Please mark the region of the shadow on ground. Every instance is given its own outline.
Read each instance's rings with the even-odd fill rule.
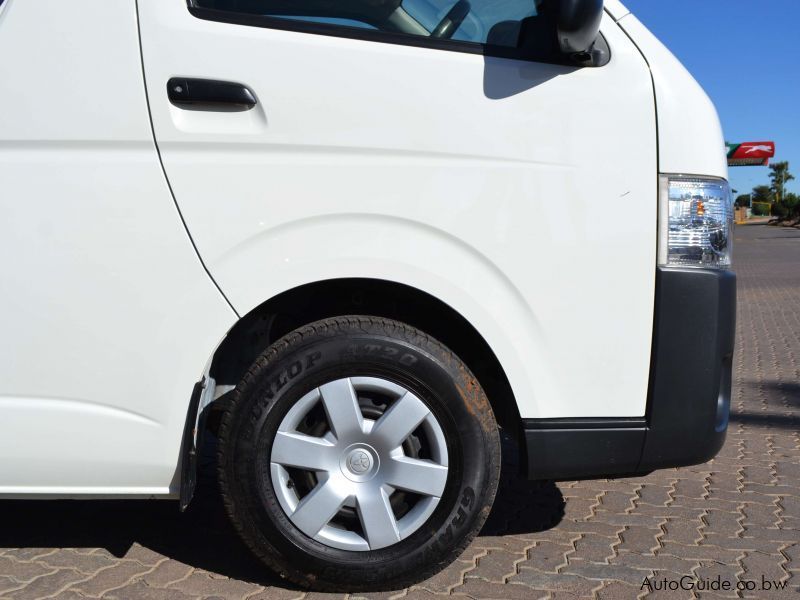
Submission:
[[[752,394],[757,400],[760,396],[768,403],[777,405],[784,404],[790,405],[796,407],[800,407],[800,382],[791,382],[772,380],[768,380],[760,381],[754,380],[743,382],[743,385],[752,390]]]
[[[759,401],[764,410],[734,410],[730,416],[730,421],[735,423],[796,431],[800,428],[800,416],[794,412],[800,405],[800,383],[772,380],[751,380],[742,382],[741,385],[747,389],[747,395]]]

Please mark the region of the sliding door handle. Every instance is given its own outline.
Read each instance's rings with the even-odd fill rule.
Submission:
[[[168,97],[171,103],[180,107],[206,107],[210,109],[229,110],[248,110],[256,105],[257,101],[252,91],[245,86],[237,83],[213,80],[175,77],[169,80],[167,84]]]

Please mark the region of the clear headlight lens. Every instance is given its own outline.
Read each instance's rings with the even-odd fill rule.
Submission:
[[[662,175],[660,179],[659,222],[659,244],[658,261],[661,266],[687,266],[729,268],[731,264],[733,209],[730,187],[726,180],[675,175]]]

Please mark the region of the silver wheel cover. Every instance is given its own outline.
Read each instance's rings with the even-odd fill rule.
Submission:
[[[328,546],[351,551],[368,551],[388,547],[408,537],[420,528],[433,513],[444,491],[448,473],[448,455],[445,437],[441,427],[425,403],[407,389],[382,378],[368,377],[350,377],[326,383],[298,400],[281,422],[271,449],[270,471],[273,487],[282,508],[293,524],[306,535]],[[359,391],[377,393],[392,400],[387,409],[377,420],[365,418],[358,402]],[[321,401],[327,419],[328,431],[319,438],[299,432],[298,428],[309,413]],[[414,458],[406,454],[402,445],[415,431],[424,436],[430,458]],[[289,468],[313,472],[317,484],[300,499]],[[412,492],[418,499],[412,508],[398,519],[391,504],[392,494],[403,491]],[[354,510],[358,516],[361,528],[348,528],[331,522],[345,507]]]

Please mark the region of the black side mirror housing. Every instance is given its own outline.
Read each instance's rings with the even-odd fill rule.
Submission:
[[[562,53],[569,56],[578,58],[582,55],[590,54],[598,37],[603,13],[603,0],[559,0],[558,5],[557,28],[558,42]]]
[[[520,28],[518,47],[523,55],[531,59],[587,67],[602,67],[610,61],[610,49],[605,39],[600,32],[600,25],[603,14],[603,0],[551,0],[544,4],[540,13],[535,16],[523,19]]]

